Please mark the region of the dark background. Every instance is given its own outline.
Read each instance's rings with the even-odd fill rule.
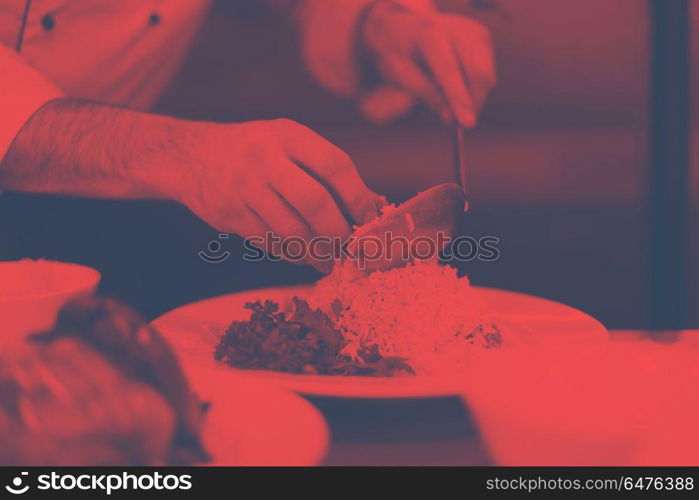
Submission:
[[[467,133],[468,186],[471,206],[461,231],[472,236],[499,236],[502,257],[497,261],[462,264],[474,284],[515,290],[552,298],[589,312],[611,328],[641,328],[647,325],[648,297],[647,117],[648,23],[645,2],[634,0],[589,0],[581,3],[552,0],[464,1],[440,1],[444,8],[472,13],[493,29],[499,66],[499,82],[477,131]],[[190,118],[231,121],[285,116],[309,125],[350,153],[369,186],[397,201],[451,177],[450,132],[423,110],[390,128],[369,127],[356,113],[351,103],[338,100],[315,85],[303,71],[288,24],[250,2],[217,2],[181,71],[157,106],[159,112]],[[245,263],[240,260],[241,242],[236,238],[221,241],[232,256],[221,264],[204,263],[196,254],[219,234],[179,206],[161,202],[113,202],[8,194],[0,198],[0,258],[42,257],[84,263],[103,272],[102,291],[123,298],[151,317],[178,305],[203,297],[248,288],[311,281],[319,276],[311,270],[282,263]],[[693,311],[689,327],[699,324],[699,313]],[[692,301],[696,297],[697,280],[692,280]]]

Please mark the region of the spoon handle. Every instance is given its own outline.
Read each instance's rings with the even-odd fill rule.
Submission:
[[[454,166],[456,182],[465,192],[466,168],[464,154],[464,130],[458,123],[454,128],[453,142],[454,156]]]

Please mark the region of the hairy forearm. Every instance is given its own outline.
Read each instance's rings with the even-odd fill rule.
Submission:
[[[181,204],[219,231],[259,238],[265,248],[274,251],[273,235],[311,239],[316,235],[345,236],[351,231],[348,222],[360,223],[375,218],[380,198],[365,185],[348,155],[334,145],[300,124],[284,119],[231,123],[192,122],[75,100],[60,99],[49,102],[39,109],[20,131],[0,167],[0,188],[30,192],[113,198],[143,198],[172,200]],[[306,259],[307,263],[327,269],[320,261]]]
[[[0,188],[17,191],[111,198],[171,198],[172,187],[179,182],[190,134],[184,131],[196,131],[197,127],[182,126],[190,123],[167,117],[67,98],[51,101],[38,110],[18,134],[0,166]]]

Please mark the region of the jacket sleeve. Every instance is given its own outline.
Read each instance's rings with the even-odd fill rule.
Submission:
[[[63,96],[64,92],[33,67],[21,56],[5,45],[0,44],[0,163],[6,154],[12,142],[22,127],[37,109],[50,100]]]

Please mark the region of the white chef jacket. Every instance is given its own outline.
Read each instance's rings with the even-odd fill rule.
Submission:
[[[153,103],[180,65],[195,34],[203,20],[212,0],[31,0],[20,53],[15,51],[27,0],[1,0],[0,5],[0,161],[23,125],[37,109],[49,100],[66,95],[144,109]],[[352,55],[356,25],[364,8],[376,0],[264,0],[279,7],[287,8],[299,26],[302,54],[311,73],[327,88],[341,95],[348,96],[356,92],[359,84],[358,70]],[[408,8],[432,8],[431,0],[397,0]]]

